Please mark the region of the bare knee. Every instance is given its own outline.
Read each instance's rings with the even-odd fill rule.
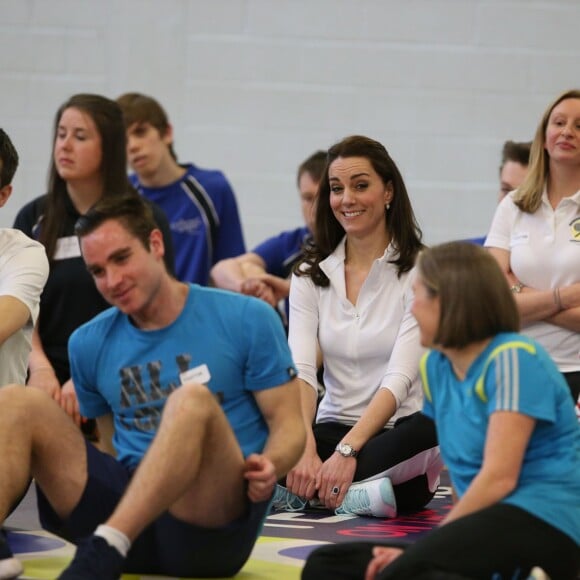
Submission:
[[[208,419],[218,408],[216,398],[209,389],[204,385],[197,383],[188,383],[183,385],[172,393],[169,397],[165,408],[164,415],[171,414],[185,414],[189,417],[194,417],[198,420]]]
[[[39,412],[49,404],[55,404],[51,397],[41,389],[15,384],[10,384],[0,388],[0,416],[3,416],[2,423],[9,418],[14,420],[18,419],[22,419],[23,415],[33,412]]]
[[[3,402],[9,403],[10,401],[19,397],[24,394],[25,386],[17,384],[8,384],[0,388],[0,400]]]

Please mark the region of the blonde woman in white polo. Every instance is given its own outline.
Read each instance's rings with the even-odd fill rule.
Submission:
[[[546,110],[538,126],[532,146],[528,175],[522,185],[507,196],[498,206],[485,245],[496,259],[507,277],[515,296],[522,322],[522,332],[537,340],[549,353],[568,382],[574,401],[577,401],[580,390],[580,90],[569,90],[558,97]]]

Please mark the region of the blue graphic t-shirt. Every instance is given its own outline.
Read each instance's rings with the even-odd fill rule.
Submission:
[[[131,468],[138,464],[156,433],[167,397],[184,382],[202,382],[216,395],[235,433],[244,455],[262,451],[268,435],[267,425],[256,403],[253,392],[285,384],[296,374],[281,322],[271,307],[258,299],[191,284],[185,306],[179,317],[167,327],[156,330],[141,330],[132,325],[128,317],[115,308],[109,309],[81,327],[72,335],[69,345],[72,375],[82,415],[91,418],[113,413],[115,430],[113,443],[121,462]]]
[[[502,333],[495,337],[470,367],[464,381],[457,378],[447,357],[436,351],[429,351],[420,362],[425,394],[423,412],[435,421],[442,455],[458,495],[463,495],[482,466],[487,429],[490,416],[497,411],[511,411],[528,415],[537,421],[526,450],[517,488],[501,501],[520,507],[552,525],[580,543],[580,428],[576,419],[569,389],[562,375],[544,349],[532,339],[516,333]]]

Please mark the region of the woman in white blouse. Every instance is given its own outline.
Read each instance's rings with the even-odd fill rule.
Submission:
[[[528,174],[522,185],[507,196],[498,206],[485,244],[496,259],[507,277],[516,299],[522,322],[522,332],[537,340],[549,353],[566,379],[575,403],[580,392],[580,90],[571,90],[562,94],[546,109],[537,129],[531,150]]]
[[[289,342],[299,374],[304,414],[308,432],[307,448],[299,463],[287,476],[285,488],[279,487],[274,500],[275,508],[302,509],[309,500],[339,513],[394,517],[398,511],[419,510],[431,500],[438,484],[441,464],[435,431],[431,420],[421,415],[422,395],[418,372],[421,349],[416,322],[411,313],[413,268],[416,256],[422,247],[421,236],[401,174],[383,146],[367,137],[351,135],[329,149],[327,169],[319,186],[315,231],[315,243],[295,272],[291,281]],[[324,383],[326,391],[317,410],[316,349],[318,341],[324,362]]]

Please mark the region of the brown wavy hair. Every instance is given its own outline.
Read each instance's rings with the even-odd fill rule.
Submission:
[[[421,230],[418,225],[402,176],[395,163],[383,145],[377,141],[364,136],[355,135],[347,137],[334,145],[328,150],[326,166],[319,185],[315,218],[314,244],[306,249],[304,259],[293,268],[297,276],[310,276],[316,285],[324,287],[329,286],[329,280],[320,268],[320,263],[334,251],[346,233],[334,215],[330,206],[330,184],[328,174],[329,167],[337,158],[362,157],[368,160],[385,185],[391,183],[394,190],[389,211],[385,213],[385,227],[391,238],[391,243],[397,252],[397,258],[391,261],[397,266],[399,276],[413,267],[417,254],[423,247]]]

